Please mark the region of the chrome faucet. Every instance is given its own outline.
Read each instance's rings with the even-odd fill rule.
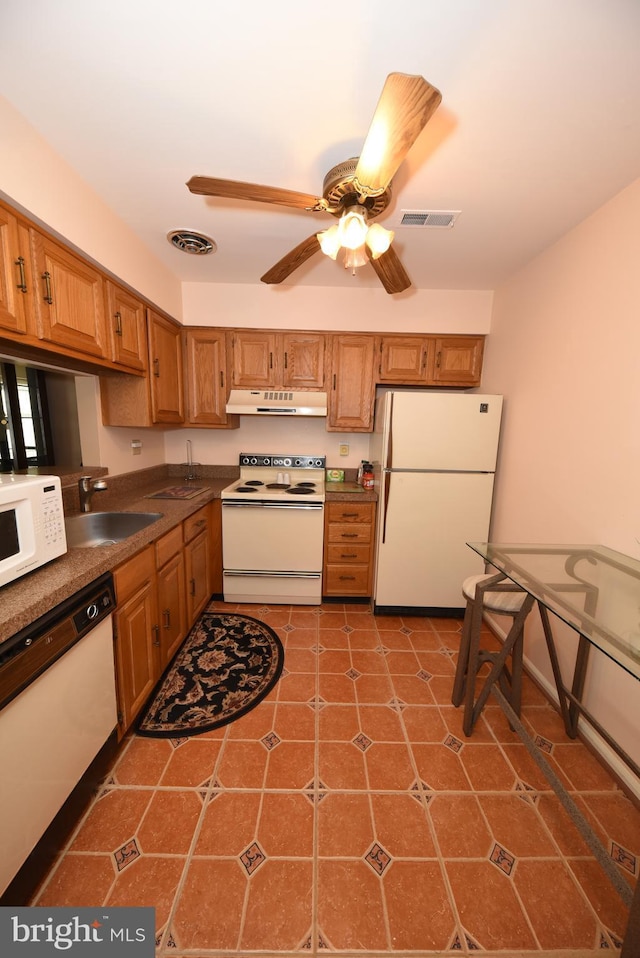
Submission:
[[[79,479],[79,494],[80,508],[82,512],[87,513],[91,511],[91,500],[94,492],[106,490],[108,487],[106,481],[102,479],[94,479],[90,476],[84,476]]]

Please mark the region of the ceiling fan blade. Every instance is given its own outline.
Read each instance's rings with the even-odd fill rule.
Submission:
[[[392,73],[387,77],[356,168],[355,177],[364,194],[370,191],[372,195],[384,191],[422,130],[441,102],[441,93],[421,76]]]
[[[294,271],[315,253],[320,250],[320,244],[317,238],[317,234],[314,233],[289,252],[269,270],[261,277],[261,281],[267,284],[277,284],[282,282]]]
[[[387,251],[383,253],[376,259],[370,257],[370,262],[379,278],[387,293],[391,294],[398,293],[403,291],[411,286],[411,281],[394,249],[390,246]]]
[[[261,185],[202,176],[192,176],[186,185],[192,193],[234,199],[270,203],[300,209],[323,210],[320,198],[307,194],[294,191]]]

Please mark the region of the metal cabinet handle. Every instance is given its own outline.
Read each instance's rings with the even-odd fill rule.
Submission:
[[[15,263],[18,268],[19,272],[19,281],[17,285],[17,288],[24,293],[27,293],[26,277],[25,272],[25,262],[23,257],[19,256]]]
[[[436,364],[435,364],[437,368],[440,368],[441,364],[441,351],[438,351],[436,358]]]
[[[270,352],[269,357],[269,368],[272,369],[273,369],[273,354],[274,353]]]
[[[339,578],[342,581],[351,581],[355,580],[355,576],[340,575]]]
[[[342,553],[340,557],[342,559],[352,559],[357,558],[357,554]]]
[[[341,534],[342,539],[343,538],[358,538],[358,534],[356,533],[347,533],[345,532]]]
[[[154,370],[153,375],[158,378],[160,377],[159,365],[159,361],[158,357],[153,359],[153,364]]]
[[[196,594],[196,582],[195,578],[191,578],[190,581],[190,592],[191,596],[195,596]]]
[[[51,276],[49,272],[45,271],[42,275],[42,279],[44,280],[45,290],[44,295],[44,299],[46,303],[52,306],[53,302],[51,280]]]
[[[288,355],[286,351],[284,354],[284,368],[287,369],[288,367]]]
[[[121,314],[118,310],[114,315],[115,323],[115,331],[116,335],[121,336],[123,335]]]
[[[340,517],[344,519],[349,518],[357,518],[359,514],[356,512],[347,513],[343,512]]]
[[[157,647],[160,646],[159,631],[159,625],[152,625],[152,631],[154,634],[154,636],[152,644]]]
[[[163,612],[164,624],[164,629],[169,629],[171,624],[170,619],[170,609],[166,608]]]
[[[224,388],[224,373],[221,369],[220,374],[220,387],[223,388]]]

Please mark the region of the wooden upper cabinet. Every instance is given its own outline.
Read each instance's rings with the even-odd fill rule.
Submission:
[[[232,337],[232,352],[233,358],[232,381],[235,387],[264,389],[275,388],[305,389],[320,388],[324,385],[324,369],[325,339],[324,334],[296,332],[285,333],[263,332],[252,330],[236,330]]]
[[[181,335],[181,326],[150,309],[148,315],[149,355],[150,365],[149,373],[152,417],[153,423],[180,423],[184,421],[183,374]]]
[[[29,323],[33,301],[33,282],[27,230],[19,224],[17,218],[0,206],[0,328],[19,334],[26,334],[30,332]]]
[[[484,345],[484,336],[453,336],[449,337],[434,338],[435,347],[433,358],[433,367],[428,378],[435,384],[455,386],[471,386],[480,385]]]
[[[412,383],[423,384],[427,381],[429,354],[433,347],[433,340],[425,336],[381,336],[379,346],[379,361],[377,381],[381,383],[398,384]]]
[[[327,431],[354,432],[367,432],[372,430],[375,392],[374,365],[376,341],[374,336],[345,334],[332,336],[331,361],[331,379],[328,401]]]
[[[33,258],[37,277],[35,298],[39,337],[50,343],[98,358],[109,358],[105,323],[103,278],[98,270],[52,239],[35,230],[31,230]]]
[[[190,328],[183,332],[187,402],[186,420],[189,425],[221,427],[238,427],[239,417],[225,413],[228,390],[227,331],[210,328]]]
[[[128,368],[144,371],[147,367],[147,340],[144,304],[131,293],[111,281],[106,280],[107,324],[109,333],[110,357],[117,364]]]
[[[232,341],[232,354],[233,358],[232,379],[233,385],[238,387],[259,388],[268,388],[274,384],[277,376],[276,364],[277,360],[276,334],[250,330],[240,330],[233,333]]]
[[[316,334],[294,333],[283,333],[282,338],[282,385],[293,389],[302,388],[320,388],[324,387],[325,336]]]

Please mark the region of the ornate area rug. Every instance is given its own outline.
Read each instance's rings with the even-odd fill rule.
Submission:
[[[137,734],[152,737],[178,737],[194,735],[220,727],[247,713],[261,701],[275,685],[282,672],[285,652],[278,637],[272,629],[262,622],[245,615],[205,612],[194,626],[161,682],[137,727]]]

